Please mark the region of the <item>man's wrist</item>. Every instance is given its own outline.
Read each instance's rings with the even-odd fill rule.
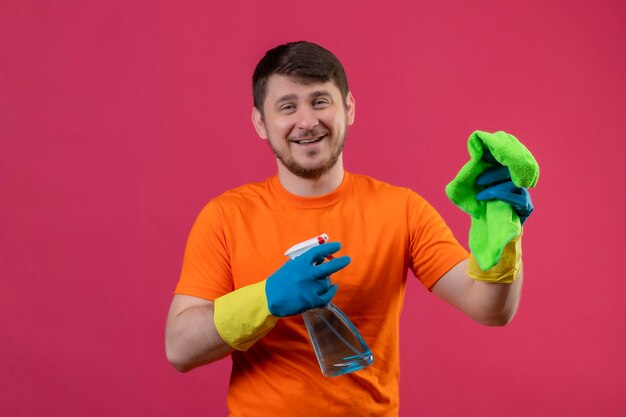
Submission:
[[[519,275],[522,265],[521,234],[518,237],[514,238],[503,248],[499,263],[486,271],[481,269],[473,255],[470,255],[467,271],[467,275],[472,278],[478,280],[488,282],[509,284],[515,281]]]
[[[217,331],[226,343],[237,350],[246,351],[257,341],[267,334],[274,326],[278,319],[270,313],[265,292],[266,280],[241,288],[216,299],[214,306],[214,320]]]

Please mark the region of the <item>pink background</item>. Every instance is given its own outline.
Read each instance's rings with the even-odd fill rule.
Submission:
[[[229,359],[180,375],[165,361],[163,336],[165,317],[178,276],[187,233],[198,211],[211,198],[228,188],[272,175],[276,165],[265,143],[257,138],[250,122],[252,69],[267,49],[287,41],[309,39],[330,48],[344,62],[357,103],[357,118],[346,145],[346,168],[420,191],[441,212],[462,242],[466,242],[469,219],[446,199],[443,188],[468,158],[465,141],[473,130],[508,130],[531,148],[543,170],[533,197],[537,210],[527,224],[524,237],[526,282],[517,318],[506,328],[481,328],[411,281],[402,318],[401,412],[403,416],[617,416],[626,414],[626,281],[623,276],[624,122],[626,111],[626,7],[622,1],[503,1],[375,2],[324,0],[316,2],[60,2],[2,1],[0,9],[0,416],[224,416]]]

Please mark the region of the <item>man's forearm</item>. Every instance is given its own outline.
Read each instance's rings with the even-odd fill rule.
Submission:
[[[468,259],[459,263],[440,279],[432,289],[433,293],[481,324],[496,326],[505,325],[513,318],[519,303],[523,279],[521,270],[514,283],[498,283],[481,281],[474,279],[467,275]]]
[[[485,282],[471,279],[468,301],[470,305],[468,314],[475,320],[484,325],[496,326],[500,326],[508,324],[514,316],[520,300],[523,277],[521,271],[515,282],[508,284]]]
[[[213,303],[207,301],[207,304],[190,307],[178,312],[174,305],[170,314],[166,328],[166,353],[169,361],[178,371],[185,372],[197,367],[220,359],[228,355],[233,349],[223,341],[216,329],[213,317]]]

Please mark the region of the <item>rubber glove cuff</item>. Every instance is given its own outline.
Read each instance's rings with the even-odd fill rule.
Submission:
[[[217,331],[227,344],[237,350],[246,351],[256,342],[264,336],[274,327],[278,319],[270,314],[265,290],[266,280],[257,283],[241,288],[216,299],[214,303],[214,320]]]
[[[522,267],[521,235],[511,240],[504,248],[499,263],[485,271],[480,268],[472,253],[470,256],[467,271],[467,275],[474,279],[487,282],[509,284],[514,282],[518,277]]]

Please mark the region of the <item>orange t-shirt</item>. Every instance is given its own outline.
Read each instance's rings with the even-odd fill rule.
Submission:
[[[330,277],[339,287],[333,303],[340,307],[358,329],[374,355],[374,362],[369,368],[329,379],[321,373],[301,315],[280,319],[272,330],[246,352],[236,351],[231,354],[233,364],[227,402],[231,417],[258,416],[397,416],[399,406],[398,391],[399,361],[399,323],[408,269],[428,288],[455,265],[469,256],[466,250],[460,245],[435,209],[410,189],[392,186],[369,177],[346,173],[340,187],[330,194],[311,198],[298,197],[287,192],[275,176],[263,182],[250,184],[229,191],[209,202],[200,213],[189,235],[180,279],[175,292],[211,300],[239,288],[264,280],[288,260],[283,253],[295,244],[323,233],[342,243],[342,250],[336,255],[350,255],[352,263]]]

